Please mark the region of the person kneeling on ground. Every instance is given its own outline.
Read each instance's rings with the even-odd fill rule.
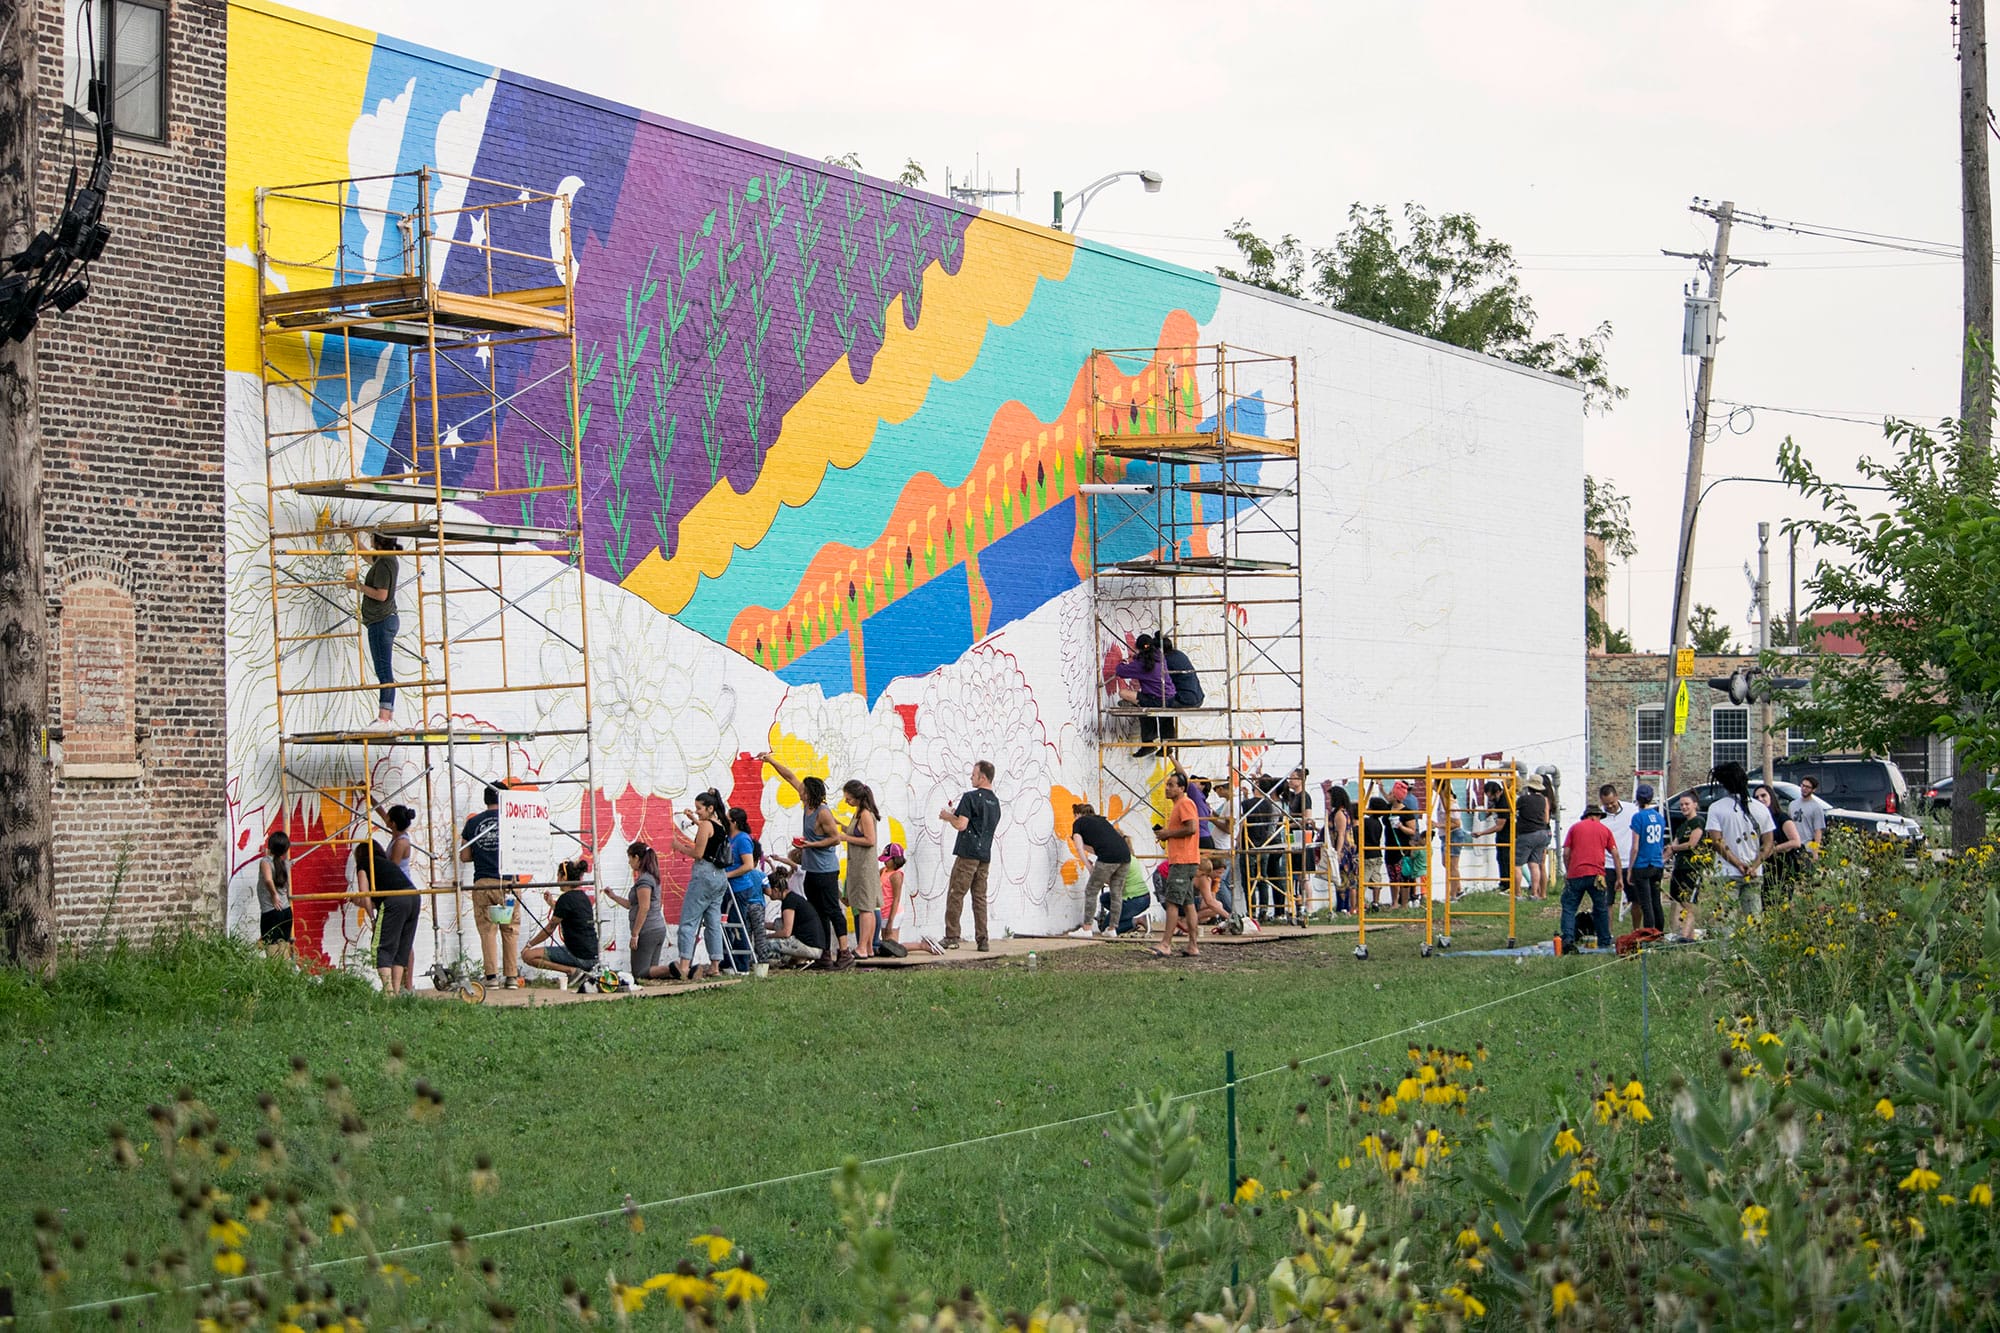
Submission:
[[[587,861],[563,862],[558,871],[558,879],[566,888],[551,904],[551,916],[522,952],[522,961],[531,966],[564,974],[573,988],[581,990],[588,987],[590,974],[598,967],[600,946],[592,901],[579,885],[588,867]],[[562,943],[543,945],[559,928],[562,934]]]
[[[1561,946],[1566,955],[1575,949],[1578,931],[1578,906],[1587,892],[1593,906],[1591,919],[1598,948],[1612,948],[1610,905],[1606,884],[1608,872],[1623,870],[1616,839],[1604,823],[1604,809],[1594,804],[1585,807],[1582,818],[1568,830],[1564,843],[1567,878],[1561,900]]]
[[[1145,933],[1147,929],[1146,914],[1152,902],[1144,874],[1136,862],[1127,860],[1122,867],[1124,873],[1122,882],[1115,886],[1122,892],[1122,901],[1115,905],[1115,927],[1113,923],[1114,908],[1112,887],[1106,887],[1100,894],[1096,933],[1101,937],[1122,936]]]
[[[779,903],[776,926],[767,937],[775,956],[781,962],[808,967],[822,959],[827,947],[827,936],[822,916],[802,893],[790,887],[791,865],[780,861],[770,871],[767,897]]]

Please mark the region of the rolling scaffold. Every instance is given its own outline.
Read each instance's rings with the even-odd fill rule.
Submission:
[[[310,811],[292,859],[348,856],[393,801],[416,809],[410,879],[431,904],[432,933],[463,934],[471,909],[459,886],[459,829],[489,782],[548,793],[553,826],[548,835],[564,856],[597,846],[592,780],[574,277],[568,197],[430,169],[257,190],[258,351],[266,448],[272,654],[281,809]],[[402,626],[392,652],[399,719],[369,727],[377,682],[352,586],[378,554],[396,555]],[[295,902],[372,897],[372,867],[355,892],[296,893]],[[549,884],[531,875],[518,888]]]
[[[1514,815],[1520,773],[1511,766],[1484,768],[1427,763],[1419,767],[1370,769],[1364,761],[1358,766],[1355,834],[1358,866],[1355,902],[1357,921],[1356,958],[1368,959],[1368,924],[1423,925],[1422,957],[1450,947],[1455,919],[1506,918],[1509,949],[1516,946],[1517,870]],[[1459,857],[1484,837],[1495,838],[1496,875],[1467,875],[1460,868]],[[1505,894],[1505,909],[1460,909],[1456,902],[1466,886],[1493,887]],[[1500,806],[1481,806],[1474,797],[1490,781],[1501,786]],[[1466,815],[1493,814],[1499,827],[1481,831],[1464,823]],[[1371,911],[1377,890],[1390,893],[1391,912]],[[1406,786],[1416,805],[1395,800],[1395,785]],[[1436,894],[1441,861],[1445,893]],[[1380,865],[1380,878],[1371,874]]]
[[[1098,805],[1108,819],[1151,807],[1169,764],[1246,790],[1256,775],[1283,777],[1304,764],[1304,659],[1297,359],[1213,343],[1093,352],[1085,427],[1090,460],[1085,483],[1095,641],[1118,654],[1140,634],[1164,634],[1187,656],[1203,682],[1204,699],[1190,708],[1124,699],[1103,688],[1097,693]],[[1291,848],[1302,856],[1306,829],[1284,820],[1285,836],[1236,863],[1257,878]],[[1295,916],[1304,915],[1292,892],[1303,876],[1282,874],[1284,901]],[[1157,851],[1149,830],[1127,829],[1142,856]]]

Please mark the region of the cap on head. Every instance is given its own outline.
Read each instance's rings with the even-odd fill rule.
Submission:
[[[1408,783],[1402,780],[1398,780],[1391,786],[1391,796],[1399,801],[1408,794],[1410,789]]]
[[[904,847],[900,843],[892,842],[885,846],[878,859],[885,862],[892,860],[907,860]]]
[[[1584,818],[1604,818],[1606,813],[1602,807],[1593,803],[1585,806],[1582,812]]]
[[[1655,798],[1655,789],[1651,784],[1641,783],[1635,788],[1634,799],[1641,804],[1649,803]]]

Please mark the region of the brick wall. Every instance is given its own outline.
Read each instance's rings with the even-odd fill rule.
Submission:
[[[115,236],[92,273],[88,302],[42,326],[39,348],[41,420],[46,461],[46,564],[52,623],[50,717],[79,743],[53,768],[58,929],[70,939],[109,927],[143,937],[158,923],[185,917],[220,919],[225,805],[223,240],[225,7],[221,0],[173,0],[168,13],[168,141],[162,144],[119,143],[106,218]],[[40,0],[38,211],[44,226],[61,203],[72,153],[62,119],[63,0]],[[130,846],[131,861],[113,907],[108,899],[120,848]],[[90,145],[80,139],[76,151],[87,170]]]
[[[1587,664],[1586,697],[1589,714],[1588,791],[1593,794],[1600,785],[1610,782],[1629,794],[1637,771],[1638,709],[1662,703],[1668,663],[1660,654],[1592,655]],[[1671,735],[1671,711],[1665,716],[1667,739],[1673,744],[1675,790],[1684,789],[1698,778],[1704,781],[1715,761],[1716,709],[1730,707],[1726,696],[1708,687],[1708,679],[1728,676],[1734,669],[1756,665],[1755,656],[1697,657],[1694,676],[1689,682],[1688,730],[1678,738]],[[1752,703],[1744,720],[1749,760],[1746,767],[1754,772],[1761,763],[1760,707]],[[1773,753],[1781,759],[1785,752],[1785,734],[1781,725],[1773,728]]]

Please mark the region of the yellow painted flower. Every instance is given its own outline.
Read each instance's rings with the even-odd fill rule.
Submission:
[[[742,1302],[764,1298],[768,1290],[768,1281],[750,1270],[739,1267],[717,1270],[713,1277],[720,1283],[723,1300]]]
[[[1936,1172],[1923,1167],[1916,1167],[1899,1184],[1899,1189],[1906,1191],[1924,1192],[1936,1188],[1941,1181],[1940,1175]]]
[[[1992,1187],[1986,1182],[1979,1182],[1970,1187],[1967,1193],[1967,1201],[1972,1204],[1985,1207],[1992,1207],[1994,1197]]]
[[[1563,1280],[1556,1283],[1552,1290],[1552,1308],[1554,1313],[1559,1316],[1575,1305],[1577,1300],[1576,1290],[1570,1282]]]
[[[1895,1118],[1896,1110],[1892,1102],[1886,1098],[1882,1098],[1875,1104],[1874,1111],[1883,1120],[1890,1121]]]
[[[240,1222],[225,1216],[219,1216],[209,1224],[207,1233],[210,1240],[217,1241],[228,1247],[240,1247],[248,1237],[248,1228]]]
[[[690,1243],[693,1248],[706,1251],[708,1262],[712,1264],[718,1263],[729,1254],[734,1247],[734,1242],[718,1235],[704,1234],[693,1237]]]
[[[1240,1182],[1234,1194],[1234,1202],[1239,1205],[1251,1204],[1263,1194],[1264,1188],[1256,1178],[1249,1177]]]
[[[222,1250],[214,1255],[212,1261],[215,1271],[226,1276],[237,1276],[243,1273],[247,1264],[242,1254],[233,1250]]]
[[[1742,1240],[1754,1246],[1759,1245],[1769,1234],[1768,1220],[1769,1210],[1760,1205],[1752,1204],[1745,1207],[1741,1212]]]
[[[1559,1132],[1555,1139],[1555,1145],[1560,1156],[1576,1155],[1582,1152],[1583,1146],[1581,1142],[1569,1127],[1565,1125]]]

